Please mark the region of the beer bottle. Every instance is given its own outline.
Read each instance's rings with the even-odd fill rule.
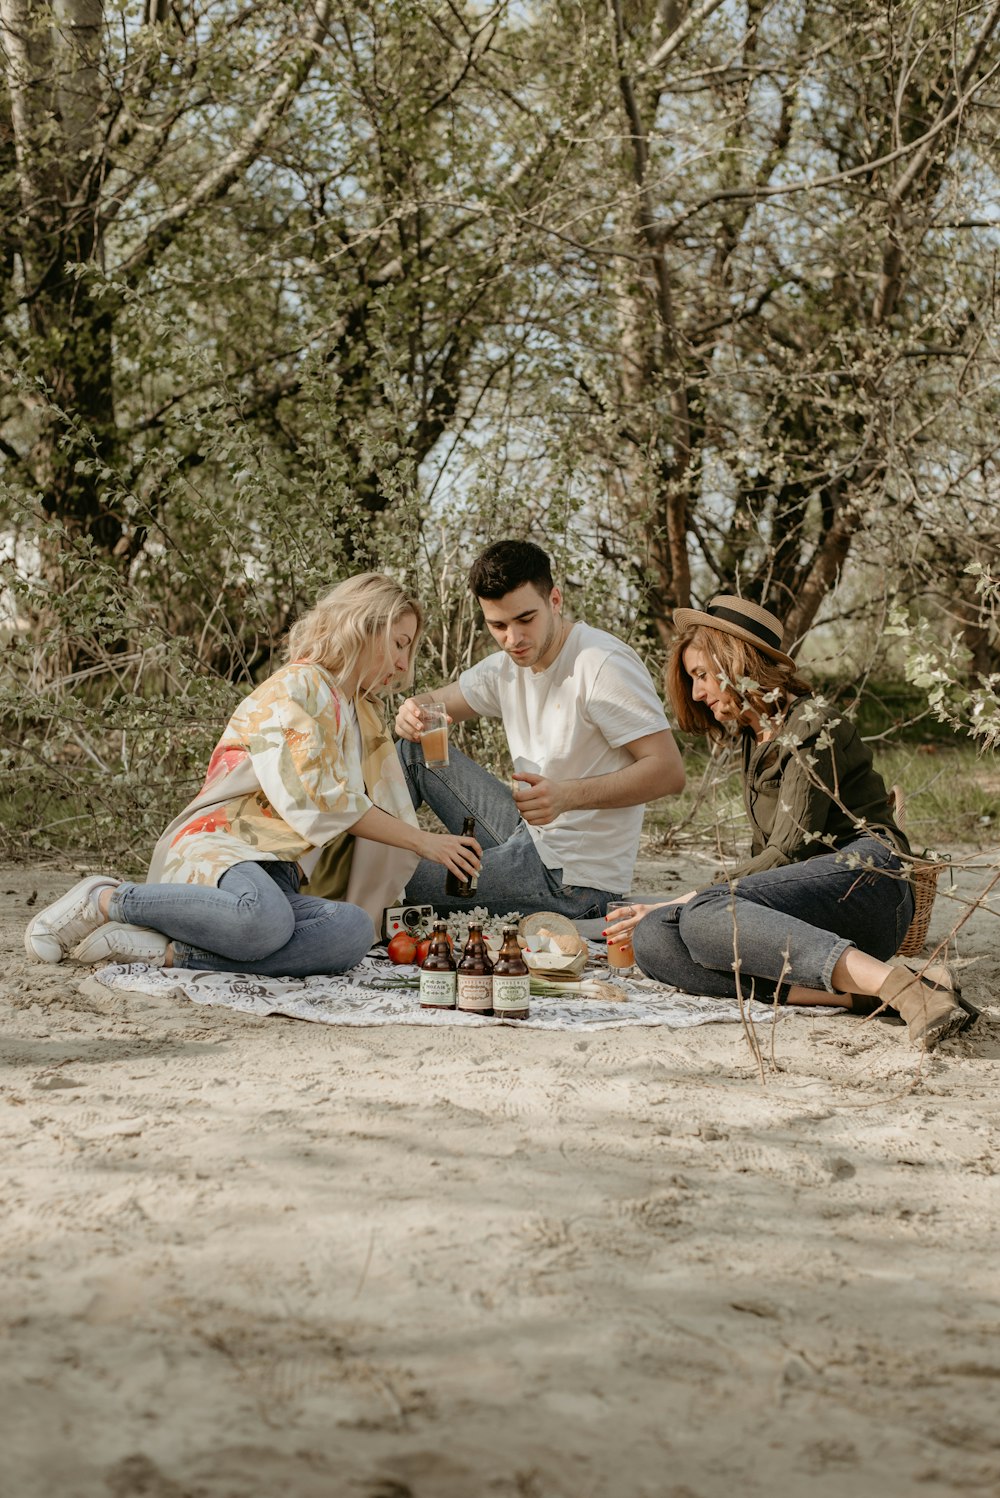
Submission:
[[[468,929],[468,940],[457,970],[457,1010],[488,1016],[493,1015],[493,968],[483,936],[481,923],[470,923]]]
[[[530,986],[530,975],[517,941],[517,932],[515,927],[505,927],[503,931],[503,944],[494,966],[493,981],[493,999],[494,1013],[497,1018],[512,1019],[527,1019],[529,1014]]]
[[[478,871],[473,873],[464,879],[449,869],[445,883],[445,894],[453,898],[470,898],[475,894],[478,884]],[[470,816],[463,820],[462,836],[475,837],[475,817]]]
[[[430,947],[420,970],[420,1007],[427,1009],[454,1009],[456,1005],[456,990],[457,984],[456,965],[446,933],[446,923],[441,919],[434,923]]]

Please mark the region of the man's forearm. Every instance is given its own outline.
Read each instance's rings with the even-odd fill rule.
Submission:
[[[655,800],[669,794],[676,794],[684,785],[683,771],[678,775],[674,766],[652,758],[643,758],[622,769],[604,775],[574,780],[566,783],[565,788],[570,804],[567,809],[602,809],[625,808]]]
[[[414,693],[412,700],[422,705],[432,702],[442,702],[454,722],[463,722],[476,715],[464,698],[458,683],[454,682],[433,690]]]

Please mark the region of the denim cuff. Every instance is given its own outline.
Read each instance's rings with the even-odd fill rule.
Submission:
[[[133,924],[123,906],[123,901],[134,886],[130,883],[123,882],[113,889],[108,908],[108,917],[110,921],[126,924]]]
[[[832,972],[837,962],[844,952],[855,947],[855,943],[845,939],[835,938],[829,954],[824,962],[820,975],[823,989],[828,992],[836,992],[832,984]]]

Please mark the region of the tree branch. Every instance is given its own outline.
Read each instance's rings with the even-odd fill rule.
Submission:
[[[673,54],[696,28],[723,4],[725,0],[702,0],[701,4],[684,19],[647,61],[636,70],[637,77],[641,79],[662,66]]]
[[[949,90],[942,101],[938,122],[927,135],[890,194],[890,204],[894,206],[902,202],[927,163],[936,134],[961,113],[967,100],[965,91],[981,59],[992,34],[1000,21],[1000,0],[994,0],[992,11],[968,51],[958,74],[955,86]],[[1000,68],[1000,61],[984,74],[977,84],[977,88]],[[975,92],[975,87],[968,96]]]
[[[855,178],[866,176],[899,160],[921,153],[922,165],[924,148],[929,148],[945,130],[959,118],[976,93],[1000,71],[999,59],[967,91],[944,116],[940,117],[930,129],[913,141],[868,162],[823,176],[782,185],[764,186],[757,184],[750,187],[722,189],[705,197],[666,227],[653,226],[653,231],[665,241],[673,237],[693,218],[718,203],[749,198],[753,200],[788,196],[797,193],[810,193],[822,188],[838,186]],[[997,7],[990,25],[995,29]]]
[[[301,89],[314,63],[329,24],[330,0],[320,0],[314,24],[282,78],[258,113],[242,140],[210,171],[205,175],[188,196],[168,209],[151,229],[143,242],[117,269],[118,274],[134,284],[178,234],[186,222],[199,208],[224,196],[259,155],[273,127],[290,106]]]

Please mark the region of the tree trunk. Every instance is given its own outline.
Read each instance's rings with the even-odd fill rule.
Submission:
[[[52,6],[33,0],[0,0],[23,227],[20,244],[33,370],[47,395],[47,408],[29,455],[45,515],[63,522],[68,542],[88,538],[104,555],[112,552],[121,535],[121,521],[104,499],[100,470],[114,459],[113,318],[67,265],[86,263],[99,249],[96,205],[98,133],[103,101],[99,71],[102,13],[101,0],[60,0]],[[66,540],[40,533],[43,577],[54,587],[63,583]]]

